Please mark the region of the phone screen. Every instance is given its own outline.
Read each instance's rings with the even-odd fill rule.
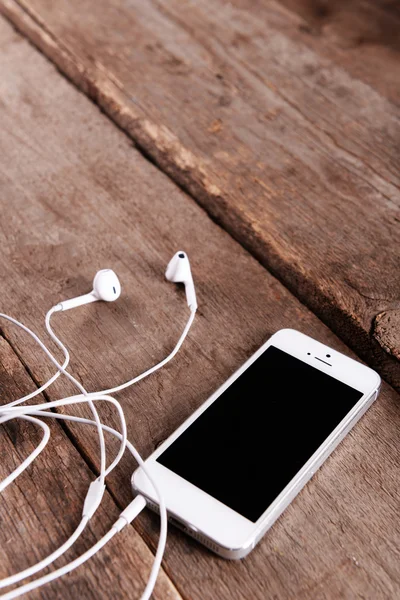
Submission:
[[[158,458],[158,462],[253,522],[257,520],[358,401],[364,395],[359,391],[273,346],[269,346],[266,351],[213,402]]]

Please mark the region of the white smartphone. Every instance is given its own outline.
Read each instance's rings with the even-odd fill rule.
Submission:
[[[369,368],[295,330],[284,329],[277,332],[147,459],[146,465],[164,495],[170,521],[212,550],[225,558],[236,559],[247,555],[347,433],[377,397],[380,386],[380,376]],[[132,476],[133,489],[146,497],[151,508],[158,511],[156,495],[143,471],[139,467]]]

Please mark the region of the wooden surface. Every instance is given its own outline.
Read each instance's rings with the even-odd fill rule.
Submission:
[[[190,254],[201,307],[187,343],[173,363],[153,377],[119,395],[127,416],[130,438],[146,456],[273,332],[282,327],[296,328],[351,355],[350,351],[333,333],[191,199],[134,148],[130,139],[57,72],[55,68],[4,22],[0,20],[0,102],[2,115],[0,177],[2,218],[0,223],[2,308],[41,332],[46,310],[58,301],[87,291],[96,269],[112,266],[121,278],[124,293],[115,305],[95,304],[55,317],[53,326],[72,351],[71,368],[91,390],[127,379],[162,358],[174,344],[186,320],[184,293],[163,279],[165,265],[175,250],[182,247]],[[400,596],[398,505],[399,501],[399,396],[385,383],[381,396],[249,557],[239,562],[224,562],[171,527],[158,597],[235,600],[244,599],[392,599]],[[37,541],[38,531],[51,528],[45,501],[56,514],[59,493],[34,503],[35,486],[67,486],[72,471],[77,475],[63,503],[63,538],[72,532],[90,472],[99,463],[96,435],[79,427],[67,427],[68,439],[59,426],[53,425],[53,442],[45,456],[48,467],[44,476],[38,462],[7,498],[7,511],[2,504],[2,540],[16,537],[12,506],[28,511],[21,489],[32,489],[32,509],[38,521],[26,517],[26,529],[17,531],[19,551],[3,542],[0,549],[2,575],[43,557],[58,537]],[[109,546],[108,550],[62,583],[54,584],[36,597],[135,597],[144,581],[157,538],[158,522],[152,514],[145,514]],[[15,355],[3,341],[0,355],[4,370],[0,375],[3,397],[15,397],[26,389],[18,356],[36,382],[44,381],[53,371],[31,341],[6,324],[0,326]],[[110,479],[108,504],[82,544],[99,537],[115,515],[131,498],[129,479],[135,464],[128,457]],[[2,436],[3,469],[13,467],[17,450],[22,455],[37,438],[33,436],[25,448],[19,438]],[[49,392],[51,400],[73,390],[61,381]],[[101,411],[108,423],[118,423],[113,412],[106,408]],[[27,539],[32,539],[32,552],[27,551]],[[66,461],[71,470],[59,468]]]
[[[0,9],[134,139],[135,143],[196,200],[352,348],[396,387],[400,389],[400,287],[399,268],[400,194],[399,187],[400,17],[398,3],[354,0],[346,3],[309,0],[276,2],[159,0],[152,2],[113,0],[60,0],[56,3],[43,0],[1,0]],[[382,312],[390,318],[391,326],[382,328]]]
[[[400,72],[398,58],[400,47],[400,5],[397,1],[377,0],[372,1],[366,0],[335,1],[325,0],[279,0],[282,4],[302,18],[298,26],[299,41],[342,67],[353,77],[369,85],[398,106],[400,99]]]

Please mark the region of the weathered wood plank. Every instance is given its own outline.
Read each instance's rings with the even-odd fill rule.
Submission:
[[[0,510],[0,579],[17,572],[39,561],[65,542],[78,525],[85,495],[93,475],[60,426],[51,422],[51,440],[39,459],[1,495]],[[152,553],[138,534],[130,527],[128,532],[124,532],[109,543],[100,554],[65,578],[50,584],[32,593],[30,598],[51,599],[132,598],[140,595],[146,584],[153,557]],[[1,427],[0,448],[1,453],[0,478],[6,477],[34,448],[39,443],[42,434],[32,425],[18,421],[11,421]],[[32,390],[33,382],[7,342],[0,335],[0,381],[2,402],[14,400]],[[74,548],[65,555],[70,560],[81,554],[102,536],[118,517],[119,511],[110,495],[106,492],[103,504]],[[160,599],[181,600],[180,596],[165,574],[161,572],[155,594]],[[58,567],[67,562],[65,557],[55,563]],[[3,25],[0,21],[1,42],[4,43]],[[42,571],[34,577],[40,577],[46,571]]]
[[[400,104],[400,73],[399,62],[400,40],[400,3],[383,0],[354,0],[350,1],[334,0],[277,0],[292,11],[298,13],[301,17],[298,27],[299,40],[342,66],[353,76],[365,82],[398,105]],[[296,31],[292,29],[290,35],[296,37]]]
[[[72,351],[71,368],[91,390],[124,380],[163,357],[176,341],[187,316],[183,292],[162,279],[166,262],[175,250],[182,246],[190,255],[197,284],[200,307],[191,335],[175,361],[157,375],[120,395],[127,415],[130,438],[146,456],[276,329],[293,326],[345,352],[349,351],[333,334],[237,243],[208,218],[205,212],[137,152],[129,139],[68,83],[40,55],[3,25],[0,90],[4,128],[0,136],[0,173],[2,218],[0,223],[2,308],[41,331],[46,310],[62,299],[87,291],[96,269],[111,266],[121,277],[124,292],[116,304],[99,303],[57,316],[53,324]],[[164,567],[183,598],[232,600],[273,598],[286,599],[392,598],[400,593],[399,569],[398,486],[400,465],[398,396],[385,384],[380,399],[246,561],[231,563],[219,559],[171,528]],[[5,326],[4,333],[40,382],[53,372],[34,345],[13,328]],[[128,457],[109,481],[110,490],[121,506],[132,497],[128,480],[134,466]],[[96,465],[98,450],[95,434],[75,427],[70,429],[82,453]],[[158,519],[147,514],[134,525],[154,546]],[[123,580],[126,571],[118,548],[112,559]],[[53,398],[73,390],[61,382],[52,391]],[[101,411],[106,421],[117,424],[115,416],[106,407]]]
[[[370,80],[341,62],[331,44],[305,43],[301,36],[302,19],[277,3],[229,2],[205,0],[194,3],[161,0],[153,3],[94,0],[83,3],[61,0],[55,4],[39,0],[1,0],[0,9],[20,28],[78,85],[91,96],[163,170],[193,194],[198,202],[371,365],[396,386],[400,386],[399,330],[389,338],[371,334],[375,316],[399,308],[399,183],[398,160],[399,116],[397,108],[382,95],[375,70],[371,80],[379,92],[364,82]],[[388,65],[382,56],[381,71]]]

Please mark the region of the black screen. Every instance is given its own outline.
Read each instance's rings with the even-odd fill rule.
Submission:
[[[361,397],[362,393],[271,345],[230,387],[217,398],[183,434],[156,459],[163,465],[250,520],[255,522],[330,434]]]

